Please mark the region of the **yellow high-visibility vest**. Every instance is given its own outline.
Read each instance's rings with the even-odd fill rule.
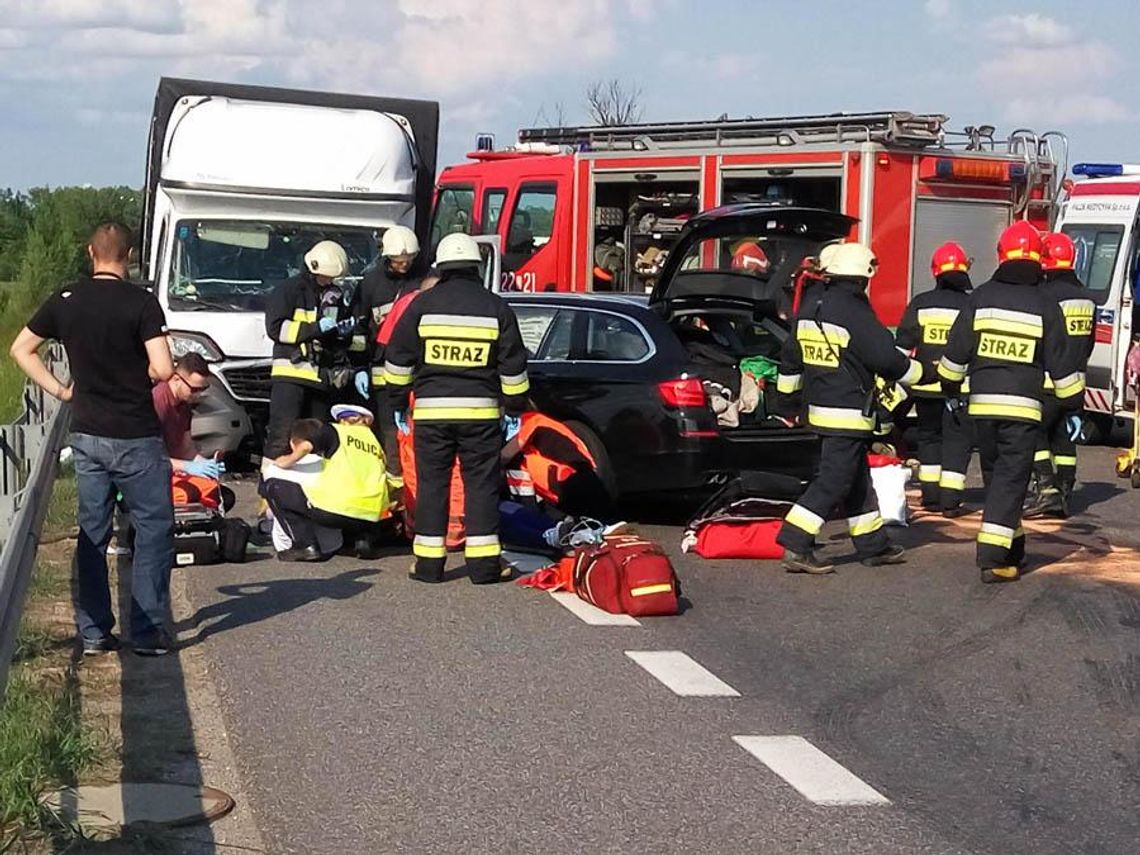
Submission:
[[[324,466],[314,482],[303,488],[311,504],[322,511],[364,521],[377,521],[388,514],[389,504],[385,459],[379,442],[371,428],[363,425],[338,425],[333,425],[340,441],[336,452],[324,462]]]

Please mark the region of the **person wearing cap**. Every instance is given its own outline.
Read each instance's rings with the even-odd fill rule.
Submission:
[[[289,435],[290,451],[274,460],[262,485],[263,495],[290,542],[289,548],[278,552],[278,560],[310,562],[323,561],[339,550],[344,532],[355,536],[354,554],[362,558],[376,558],[375,524],[390,515],[386,472],[381,447],[372,430],[372,413],[361,405],[342,404],[332,407],[333,425],[314,419],[298,419],[291,425]],[[293,479],[283,474],[311,461],[312,454],[321,459],[310,477]]]
[[[962,499],[972,444],[972,434],[967,416],[955,406],[947,407],[941,384],[935,375],[931,382],[912,387],[918,424],[919,479],[921,487],[923,508],[942,512],[947,517],[963,516]],[[972,284],[969,275],[971,260],[959,244],[948,241],[934,251],[931,261],[931,271],[936,287],[916,295],[907,306],[896,335],[896,345],[920,361],[929,373],[934,373],[945,349],[950,329],[961,311],[969,303]]]
[[[953,408],[962,395],[961,384],[968,379],[969,387],[967,411],[975,426],[986,494],[982,522],[977,537],[977,563],[983,584],[1018,581],[1025,558],[1025,535],[1020,522],[1042,418],[1045,371],[1053,378],[1058,405],[1065,411],[1078,409],[1083,401],[1084,381],[1082,366],[1066,346],[1064,322],[1059,304],[1042,290],[1042,239],[1038,231],[1027,221],[1018,221],[1003,231],[997,245],[998,266],[991,279],[978,287],[953,324],[937,371],[948,400]]]
[[[346,354],[357,331],[357,320],[344,304],[343,294],[335,283],[349,271],[345,250],[333,240],[317,242],[305,255],[303,272],[277,286],[268,299],[265,312],[266,331],[273,344],[269,420],[263,454],[264,459],[273,459],[289,453],[289,430],[297,418],[323,418],[327,413],[333,389],[349,385],[352,373]]]
[[[459,458],[465,497],[465,551],[470,580],[478,585],[501,581],[498,502],[500,487],[501,416],[523,412],[529,387],[526,352],[515,315],[502,299],[485,288],[479,270],[482,258],[478,244],[469,235],[457,233],[444,236],[437,249],[436,266],[441,277],[435,286],[412,299],[394,329],[386,352],[385,380],[397,422],[405,426],[410,397],[414,391],[413,435],[418,493],[413,550],[417,559],[411,578],[426,582],[441,582],[446,558],[449,488],[455,457]]]
[[[817,574],[833,573],[833,566],[815,555],[815,540],[834,508],[843,510],[858,557],[867,567],[904,562],[903,548],[892,544],[886,535],[871,480],[867,455],[878,425],[876,378],[908,386],[924,380],[922,364],[902,354],[871,308],[866,291],[879,263],[869,248],[857,243],[846,243],[826,251],[826,285],[802,301],[793,328],[782,349],[777,386],[777,406],[791,415],[790,402],[802,402],[808,428],[821,436],[819,467],[816,476],[786,517],[776,540],[785,549],[783,565],[787,572]]]

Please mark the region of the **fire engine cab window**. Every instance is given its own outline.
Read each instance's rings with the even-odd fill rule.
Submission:
[[[484,196],[481,223],[481,233],[490,235],[497,234],[500,220],[507,194],[506,190],[498,189],[485,191]]]
[[[472,218],[475,194],[472,188],[448,188],[440,189],[437,200],[431,236],[431,245],[433,250],[444,236],[454,233],[472,233]]]
[[[510,220],[502,266],[508,270],[515,270],[550,241],[556,201],[556,190],[552,187],[543,188],[523,189],[520,193]]]
[[[1063,230],[1074,242],[1077,253],[1075,273],[1092,293],[1093,298],[1099,305],[1106,300],[1111,290],[1112,277],[1123,236],[1123,227],[1118,225],[1092,225],[1075,224],[1063,226]]]

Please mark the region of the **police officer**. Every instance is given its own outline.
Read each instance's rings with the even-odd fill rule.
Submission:
[[[1034,466],[1037,484],[1037,499],[1025,513],[1025,517],[1048,516],[1068,517],[1069,501],[1075,484],[1077,460],[1076,441],[1081,434],[1082,422],[1080,412],[1066,412],[1058,403],[1051,378],[1046,375],[1042,422],[1039,434]],[[1084,371],[1095,342],[1093,335],[1095,303],[1075,273],[1076,250],[1072,240],[1064,233],[1049,233],[1043,239],[1043,292],[1060,305],[1065,325],[1066,340],[1071,358]]]
[[[326,415],[334,386],[344,388],[351,384],[353,369],[346,355],[358,323],[348,307],[343,307],[343,293],[334,282],[349,272],[345,250],[337,242],[327,240],[316,243],[304,256],[305,271],[279,285],[268,298],[265,314],[267,335],[274,341],[268,430],[263,457],[268,460],[289,453],[289,430],[294,420],[301,417],[321,418]]]
[[[936,287],[915,296],[907,307],[897,332],[896,341],[899,348],[914,355],[934,379],[929,383],[916,385],[912,390],[918,423],[919,480],[921,485],[923,507],[929,510],[940,510],[948,517],[963,515],[962,496],[965,487],[966,471],[972,445],[972,437],[967,417],[956,408],[947,408],[941,384],[934,373],[945,349],[950,330],[962,309],[969,303],[972,286],[968,271],[971,263],[964,249],[957,243],[947,242],[934,251],[931,261],[931,270]]]
[[[1030,223],[1021,220],[1003,231],[998,243],[998,266],[992,278],[974,292],[972,301],[958,314],[938,369],[950,402],[957,401],[963,379],[969,382],[968,412],[974,422],[987,490],[982,525],[977,537],[977,560],[983,583],[1017,581],[1025,556],[1025,537],[1021,525],[1022,507],[1032,470],[1038,430],[1041,425],[1044,372],[1052,376],[1058,405],[1064,409],[1080,407],[1085,382],[1079,364],[1067,346],[1061,310],[1054,299],[1041,288],[1042,237]]]
[[[360,284],[362,310],[367,315],[370,370],[370,393],[368,397],[375,416],[375,428],[382,441],[393,485],[400,484],[400,464],[394,424],[384,380],[384,345],[379,334],[394,305],[401,297],[418,289],[421,280],[414,270],[420,247],[415,231],[405,226],[395,225],[388,228],[381,237],[380,263],[364,276]]]
[[[425,582],[442,582],[446,553],[445,538],[451,470],[458,454],[464,484],[466,537],[465,550],[470,578],[477,585],[501,580],[498,510],[502,440],[500,421],[504,411],[516,415],[524,410],[529,383],[526,370],[527,356],[513,311],[497,296],[486,289],[479,274],[481,255],[477,243],[465,233],[445,235],[437,250],[438,283],[412,300],[396,325],[386,352],[385,379],[397,422],[405,429],[409,392],[414,392],[414,445],[418,491],[413,578]]]
[[[899,352],[889,331],[876,319],[865,290],[878,265],[870,249],[858,243],[846,243],[828,251],[825,269],[827,286],[802,302],[792,335],[784,343],[777,385],[780,403],[787,405],[790,397],[802,392],[808,428],[822,436],[818,474],[787,515],[776,540],[785,548],[783,565],[788,572],[823,574],[834,569],[814,554],[815,539],[833,509],[840,505],[847,518],[849,532],[862,563],[871,566],[904,562],[902,547],[891,544],[883,530],[866,458],[877,425],[875,377],[909,386],[924,379],[922,365]]]

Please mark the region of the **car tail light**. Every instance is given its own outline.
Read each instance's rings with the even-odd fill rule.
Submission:
[[[658,391],[662,400],[667,406],[681,408],[703,407],[707,406],[707,399],[701,379],[694,377],[688,377],[664,381],[658,384]]]

